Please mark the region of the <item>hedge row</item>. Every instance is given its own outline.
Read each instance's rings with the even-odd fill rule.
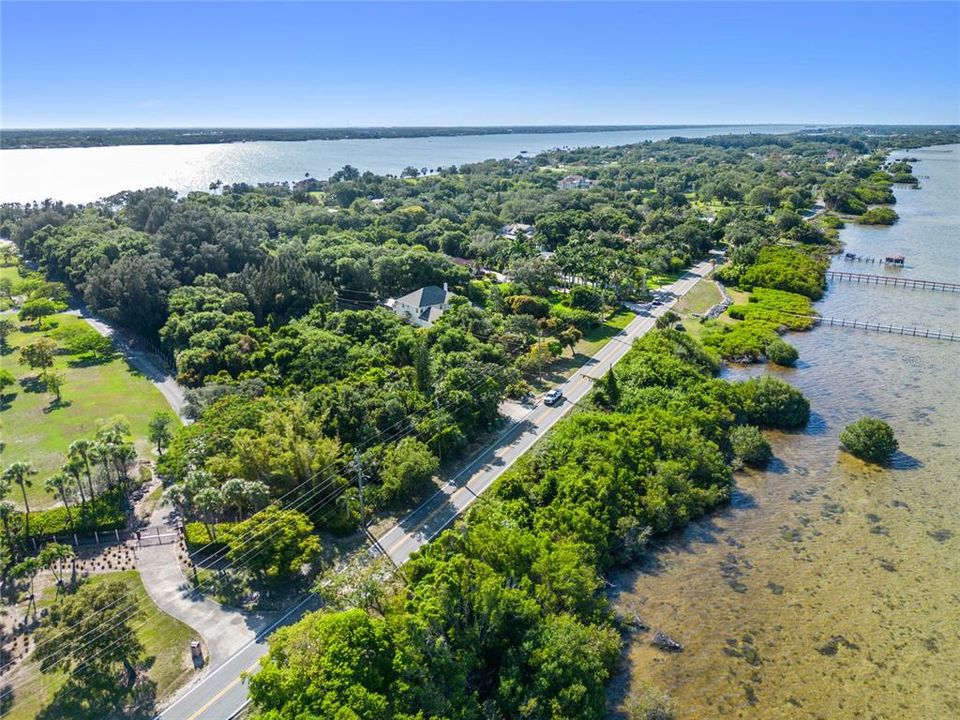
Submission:
[[[126,518],[123,508],[123,500],[121,492],[112,492],[99,496],[92,502],[87,502],[86,507],[74,506],[70,508],[73,522],[72,526],[66,508],[62,506],[42,511],[31,512],[29,519],[29,535],[23,535],[26,522],[25,512],[16,512],[11,519],[10,526],[14,535],[20,537],[47,537],[60,534],[101,532],[125,528]]]

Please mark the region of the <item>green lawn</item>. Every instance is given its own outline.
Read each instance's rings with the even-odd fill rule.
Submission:
[[[613,315],[608,318],[604,324],[585,333],[582,339],[575,347],[575,352],[585,355],[590,356],[596,353],[631,322],[637,316],[628,309],[621,307]]]
[[[6,388],[0,419],[3,430],[3,444],[0,448],[0,465],[5,467],[14,461],[29,460],[41,471],[33,478],[33,487],[27,491],[32,510],[54,505],[54,499],[43,490],[44,481],[64,463],[67,448],[72,441],[82,437],[93,437],[99,421],[121,414],[128,420],[138,449],[142,456],[148,456],[152,448],[146,438],[148,420],[157,411],[172,412],[167,402],[156,388],[119,356],[101,364],[81,366],[72,365],[70,355],[58,355],[54,369],[66,375],[62,406],[51,404],[51,396],[39,385],[28,380],[38,373],[18,363],[19,352],[15,348],[0,357],[0,366],[11,371],[23,384]],[[37,332],[25,325],[10,337],[10,347],[17,348],[47,335],[49,330]],[[50,319],[62,327],[83,321],[74,316],[61,314]],[[21,505],[19,493],[15,488],[10,498]]]
[[[652,275],[647,278],[648,287],[651,289],[657,289],[674,282],[680,278],[687,271],[684,270],[673,273],[659,274]]]
[[[701,280],[683,297],[676,303],[675,310],[679,315],[703,314],[712,307],[722,301],[721,293],[712,279],[706,278]]]
[[[156,683],[156,696],[158,701],[185,683],[194,670],[189,651],[189,643],[198,636],[191,628],[159,610],[146,593],[137,570],[92,575],[87,582],[99,583],[111,580],[123,580],[132,591],[135,603],[145,611],[145,616],[133,625],[144,623],[137,633],[146,650],[149,678]],[[29,684],[20,687],[9,714],[3,714],[4,720],[32,720],[42,708],[46,706],[66,680],[65,673],[42,674],[34,663],[28,659],[15,676],[17,685],[26,680]],[[37,602],[40,607],[53,605],[55,590],[48,587]]]
[[[12,291],[15,296],[17,293],[18,286],[22,279],[19,274],[16,263],[15,264],[0,265],[0,280],[9,278],[12,282]],[[6,297],[0,297],[0,311],[10,309],[10,304]]]

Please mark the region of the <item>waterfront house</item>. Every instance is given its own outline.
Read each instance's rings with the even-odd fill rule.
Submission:
[[[399,298],[388,300],[386,304],[393,312],[406,321],[419,327],[430,327],[450,306],[450,301],[453,296],[448,290],[446,282],[442,288],[434,285],[426,286]]]

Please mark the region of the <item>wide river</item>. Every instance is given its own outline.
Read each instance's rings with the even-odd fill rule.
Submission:
[[[800,387],[812,403],[813,419],[804,432],[771,434],[776,460],[768,471],[739,473],[733,505],[696,523],[663,544],[643,567],[618,577],[619,602],[686,645],[684,652],[669,656],[649,646],[649,634],[636,635],[629,654],[631,674],[651,679],[675,698],[679,719],[738,718],[944,720],[960,715],[960,343],[824,327],[789,337],[802,358],[796,369],[778,371],[765,366],[727,370],[732,379],[772,371]],[[906,256],[907,268],[888,273],[960,283],[960,145],[895,153],[899,157],[913,156],[923,189],[898,188],[896,209],[902,219],[892,227],[849,226],[841,233],[847,251],[871,257],[895,252]],[[834,283],[816,309],[825,316],[865,319],[960,332],[960,294]],[[901,449],[890,468],[870,467],[838,451],[838,432],[848,423],[866,414],[882,417],[895,428]],[[885,272],[874,265],[846,262],[839,256],[833,266],[856,272]]]
[[[609,146],[665,139],[675,136],[700,137],[722,134],[761,133],[786,133],[804,129],[798,125],[682,127],[606,132],[523,134],[285,142],[257,142],[209,145],[149,145],[88,148],[0,150],[0,202],[30,202],[51,198],[73,203],[89,202],[126,190],[163,186],[182,192],[208,189],[211,183],[294,181],[310,176],[325,179],[348,163],[362,171],[399,174],[406,166],[431,168],[477,162],[493,158],[511,158],[525,151],[531,155],[550,149],[568,147]]]

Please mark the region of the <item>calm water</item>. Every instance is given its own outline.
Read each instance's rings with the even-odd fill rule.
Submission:
[[[652,649],[640,634],[629,651],[633,672],[652,679],[676,699],[680,718],[903,718],[937,720],[960,717],[960,369],[959,344],[829,328],[790,336],[803,361],[798,368],[778,373],[801,388],[813,404],[814,418],[805,433],[772,435],[777,460],[769,471],[739,474],[733,507],[694,525],[656,552],[645,567],[620,577],[621,603],[636,610],[654,629],[662,629],[687,645],[684,653],[669,656]],[[869,256],[899,251],[908,259],[903,275],[960,282],[960,145],[900,153],[921,159],[915,166],[924,188],[897,190],[899,223],[891,228],[850,227],[841,234],[849,251]],[[836,284],[817,308],[825,315],[865,318],[960,331],[960,295]],[[867,413],[884,418],[896,429],[902,450],[889,470],[869,467],[839,452],[837,435],[845,424]],[[729,371],[732,378],[771,371],[765,367]]]
[[[216,179],[226,183],[245,182],[296,181],[307,174],[324,179],[348,163],[364,171],[398,174],[406,166],[433,168],[516,156],[526,149],[530,155],[556,147],[610,146],[679,136],[698,137],[721,134],[758,133],[785,133],[800,130],[803,126],[728,126],[575,133],[514,134],[475,136],[290,142],[257,142],[217,145],[172,145],[55,149],[0,150],[0,202],[29,202],[50,198],[71,202],[88,202],[128,189],[164,186],[183,192],[207,189]]]

